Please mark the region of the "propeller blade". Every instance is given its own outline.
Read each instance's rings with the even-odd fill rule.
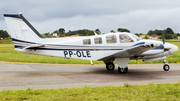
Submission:
[[[165,43],[165,36],[163,31],[162,33],[162,39],[164,45]]]

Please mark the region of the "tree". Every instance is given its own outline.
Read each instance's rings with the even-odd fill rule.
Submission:
[[[101,33],[102,32],[98,29],[96,29],[95,31],[99,36]]]
[[[114,30],[110,30],[111,33],[115,33],[115,31]]]
[[[59,31],[59,33],[63,34],[64,32],[65,34],[65,29],[64,28],[60,28]]]
[[[162,35],[163,30],[159,30],[155,29],[154,32],[154,34],[158,35]]]
[[[123,28],[118,28],[117,31],[120,32],[129,32],[130,34],[130,30]]]
[[[171,37],[174,39],[178,39],[177,35],[175,34]]]
[[[0,38],[4,38],[2,39],[6,38],[10,37],[9,36],[6,30],[4,31],[5,30],[0,30]]]
[[[140,37],[140,34],[136,33],[134,34],[139,37]]]
[[[145,35],[144,39],[149,39],[149,36],[147,35]]]
[[[165,34],[165,39],[172,39],[172,35],[170,34]]]
[[[153,30],[149,30],[149,32],[147,34],[150,36],[154,34]]]
[[[65,29],[64,28],[60,28],[59,31],[59,36],[61,37],[65,37]]]
[[[82,30],[77,30],[73,31],[69,30],[70,31],[64,34],[67,36],[76,35],[83,36],[87,36],[94,35],[94,31],[92,30],[84,29]]]
[[[52,38],[53,37],[49,32],[47,33],[41,34],[42,36],[48,38]]]
[[[174,34],[174,32],[171,28],[167,28],[165,31],[165,33],[170,34]]]

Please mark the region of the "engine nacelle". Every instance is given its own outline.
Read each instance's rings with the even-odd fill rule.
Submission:
[[[142,53],[141,55],[146,55],[144,56],[150,55],[154,55],[158,54],[163,53],[163,49],[153,50],[153,49]]]

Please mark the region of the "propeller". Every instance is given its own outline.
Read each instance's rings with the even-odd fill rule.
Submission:
[[[166,60],[166,56],[164,56],[164,52],[169,50],[170,48],[171,50],[171,47],[165,44],[165,35],[163,30],[162,35],[163,47],[163,54],[162,58],[163,58],[165,65],[167,63]]]
[[[162,35],[163,47],[163,54],[166,50],[167,52],[170,48],[171,50],[171,47],[165,44],[165,35],[163,30]]]
[[[165,47],[165,37],[164,32],[163,30],[162,35],[163,47],[163,54],[162,58],[164,57]],[[162,59],[165,61],[163,62],[166,63],[166,59]]]
[[[165,43],[165,38],[164,31],[163,30],[162,35],[163,47]]]

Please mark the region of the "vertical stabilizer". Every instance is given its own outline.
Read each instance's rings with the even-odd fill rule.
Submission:
[[[16,40],[18,40],[26,42],[32,42],[36,43],[37,42],[38,44],[39,40],[41,40],[43,38],[35,28],[24,18],[22,14],[4,14],[4,17],[6,22],[9,35],[12,37],[13,41]]]

